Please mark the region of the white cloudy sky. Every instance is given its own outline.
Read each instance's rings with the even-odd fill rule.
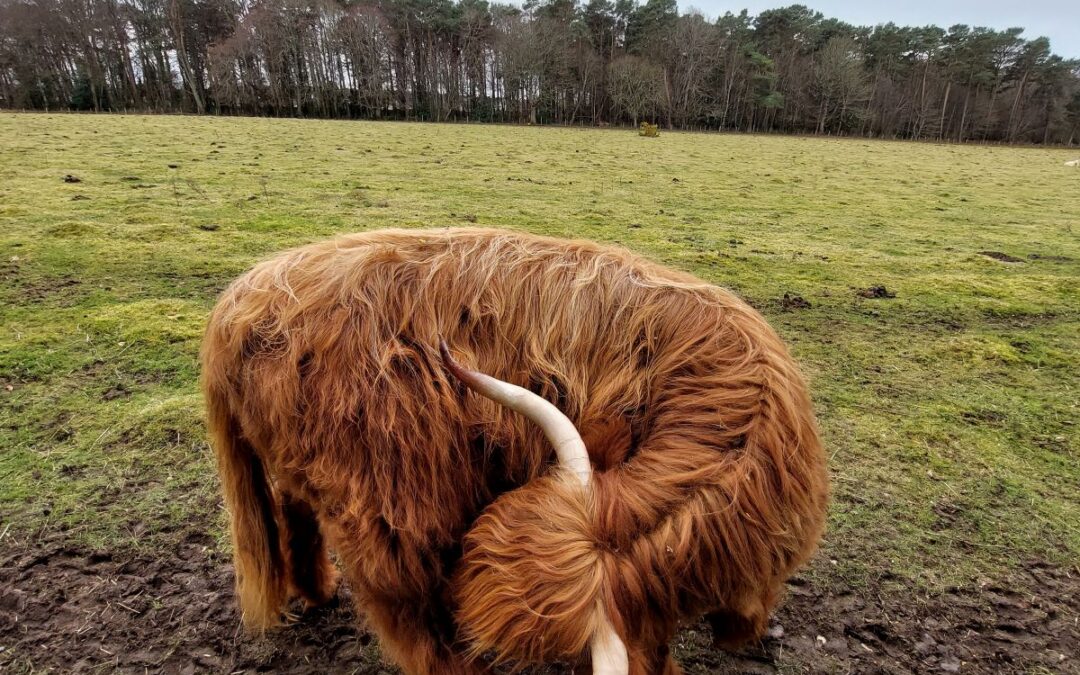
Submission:
[[[1080,0],[901,0],[893,2],[874,2],[870,0],[786,0],[773,2],[766,0],[678,0],[681,10],[695,8],[713,19],[727,11],[737,12],[744,8],[755,14],[762,10],[794,4],[803,4],[826,15],[858,25],[873,25],[891,21],[900,25],[919,25],[934,24],[944,27],[956,24],[987,26],[998,29],[1016,26],[1025,27],[1025,37],[1031,38],[1043,35],[1050,38],[1053,51],[1065,57],[1080,58]]]

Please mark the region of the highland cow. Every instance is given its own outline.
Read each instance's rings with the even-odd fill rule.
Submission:
[[[666,646],[679,626],[707,615],[718,645],[736,645],[761,634],[786,580],[814,551],[823,527],[827,496],[825,460],[803,379],[783,344],[758,313],[729,292],[638,258],[621,249],[495,230],[452,229],[433,231],[376,231],[298,248],[259,265],[228,287],[211,315],[201,355],[209,424],[231,522],[238,595],[245,624],[258,630],[276,625],[291,597],[315,606],[334,597],[338,577],[330,548],[387,656],[409,673],[484,673],[492,663],[587,659],[590,648],[596,672],[678,673]]]

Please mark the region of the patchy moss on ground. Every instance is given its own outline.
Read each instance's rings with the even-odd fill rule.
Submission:
[[[189,522],[211,523],[222,540],[212,457],[204,441],[196,359],[203,322],[219,290],[254,262],[278,250],[340,233],[392,226],[421,227],[478,224],[614,242],[734,290],[761,310],[789,343],[809,375],[830,455],[835,497],[822,560],[811,572],[814,583],[841,588],[884,582],[926,590],[1004,573],[1031,557],[1070,565],[1080,556],[1080,414],[1080,186],[1060,151],[845,140],[666,133],[658,142],[629,131],[259,119],[5,114],[0,121],[0,532],[23,539],[64,531],[74,543],[152,548]]]

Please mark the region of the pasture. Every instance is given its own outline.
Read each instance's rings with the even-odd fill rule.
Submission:
[[[1080,672],[1080,171],[1062,165],[1074,155],[1060,150],[661,132],[660,138],[639,138],[635,131],[258,119],[5,114],[0,120],[0,646],[0,670],[251,670],[263,664],[281,672],[381,672],[377,645],[354,621],[347,602],[262,640],[238,634],[227,543],[213,462],[204,434],[196,355],[208,310],[229,281],[272,252],[340,233],[387,227],[494,226],[615,243],[735,291],[760,310],[788,343],[808,376],[830,460],[833,494],[828,530],[814,563],[798,577],[765,642],[732,656],[711,649],[707,627],[689,627],[673,647],[688,672],[853,672]]]

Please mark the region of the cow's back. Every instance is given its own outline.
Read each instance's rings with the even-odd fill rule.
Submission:
[[[553,458],[543,436],[521,417],[464,390],[443,372],[436,345],[442,336],[461,360],[498,378],[530,388],[558,405],[577,425],[600,468],[622,461],[649,428],[650,403],[667,375],[692,363],[695,347],[712,338],[731,315],[753,312],[732,295],[689,276],[662,268],[621,249],[498,230],[456,229],[419,231],[386,230],[348,236],[292,250],[260,264],[229,287],[215,309],[210,325],[216,350],[203,364],[230,382],[243,429],[277,476],[293,477],[325,504],[351,505],[362,494],[392,529],[452,543],[483,507],[499,493],[535,478]]]

